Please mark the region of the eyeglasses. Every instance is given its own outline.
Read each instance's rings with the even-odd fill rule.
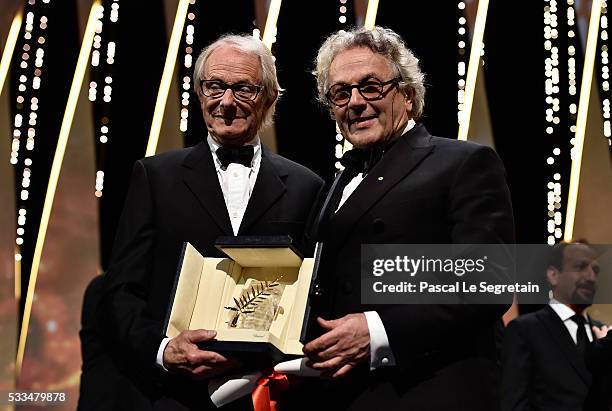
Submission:
[[[367,80],[357,84],[350,85],[341,83],[337,83],[331,86],[326,94],[326,97],[329,102],[339,107],[342,107],[348,104],[351,98],[353,89],[356,88],[361,96],[368,101],[372,101],[382,99],[385,93],[385,86],[392,84],[395,88],[401,82],[401,78],[397,77],[386,82],[382,82],[374,80]]]
[[[263,86],[254,85],[247,83],[242,83],[228,84],[222,81],[216,80],[200,80],[200,86],[203,94],[208,97],[215,98],[219,98],[223,96],[228,89],[231,89],[234,97],[239,100],[246,101],[254,101],[263,87]]]

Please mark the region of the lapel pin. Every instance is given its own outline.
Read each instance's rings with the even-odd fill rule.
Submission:
[[[384,179],[384,177],[383,176],[379,176],[378,179],[378,181],[383,181]]]

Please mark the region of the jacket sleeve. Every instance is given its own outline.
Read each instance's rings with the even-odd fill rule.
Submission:
[[[492,149],[484,146],[478,146],[471,150],[458,167],[449,195],[449,208],[448,215],[439,218],[447,218],[450,224],[451,240],[453,244],[514,244],[514,231],[513,216],[509,191],[505,178],[505,172],[500,159]],[[419,309],[409,306],[383,306],[378,312],[385,326],[391,348],[400,367],[410,367],[411,363],[440,351],[454,351],[453,346],[463,346],[466,350],[480,334],[487,335],[511,304],[511,296],[506,304],[428,305]]]
[[[508,326],[505,332],[501,358],[502,362],[501,408],[502,411],[528,411],[532,409],[529,403],[529,394],[528,390],[531,384],[531,352],[527,341],[521,330],[520,324],[513,320]]]
[[[151,318],[147,310],[147,301],[151,272],[152,252],[156,234],[153,222],[154,208],[150,183],[144,163],[140,160],[135,163],[130,185],[116,236],[110,265],[106,274],[105,289],[101,303],[101,313],[108,338],[116,349],[122,354],[135,359],[147,366],[154,366],[158,348],[163,336],[161,330],[163,324]]]

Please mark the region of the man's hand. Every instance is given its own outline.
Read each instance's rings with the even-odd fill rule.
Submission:
[[[237,361],[212,351],[206,351],[199,349],[195,343],[212,340],[216,336],[216,332],[208,330],[198,329],[200,330],[187,330],[183,331],[177,336],[169,341],[163,353],[163,361],[164,365],[168,370],[179,373],[188,375],[196,379],[201,379],[213,377],[238,367],[240,365]]]
[[[596,326],[592,326],[592,330],[594,335],[596,339],[600,339],[606,337],[606,336],[608,332],[612,327],[607,325],[602,325],[602,327],[600,328]]]
[[[338,319],[328,321],[321,318],[317,319],[322,328],[328,332],[304,346],[303,351],[309,359],[311,367],[322,372],[322,375],[336,379],[344,376],[361,362],[367,361],[370,355],[370,335],[365,314],[360,313],[348,315]]]

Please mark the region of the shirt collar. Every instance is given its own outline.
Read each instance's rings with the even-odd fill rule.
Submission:
[[[413,119],[409,119],[409,120],[401,135],[403,135],[405,134],[413,128],[415,127],[416,123]]]
[[[217,170],[221,168],[221,163],[217,156],[216,151],[220,146],[212,137],[209,132],[206,139],[213,157],[214,163]],[[253,139],[243,145],[252,145],[254,148],[253,162],[252,163],[253,165],[258,163],[261,157],[261,144],[260,139],[257,134]]]
[[[560,302],[552,297],[549,302],[550,307],[555,311],[562,321],[566,321],[576,314],[574,310],[565,304]],[[585,319],[589,319],[588,318],[585,312],[583,312],[582,315]]]

